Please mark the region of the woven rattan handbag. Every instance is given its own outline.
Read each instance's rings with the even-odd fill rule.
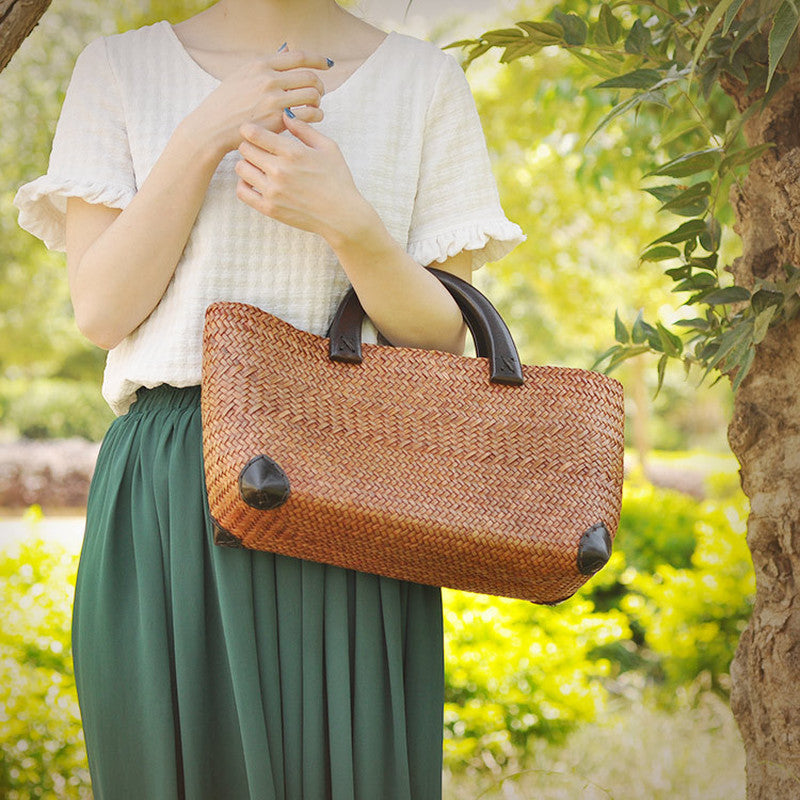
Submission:
[[[352,288],[340,305],[327,338],[307,333],[255,307],[237,303],[214,303],[206,310],[201,401],[206,482],[216,544],[263,550],[421,583],[550,603],[567,598],[607,561],[619,519],[623,468],[623,394],[619,382],[589,370],[543,366],[521,366],[512,338],[494,307],[476,288],[444,271],[431,269],[456,299],[476,343],[476,359],[430,350],[360,343],[364,312]]]

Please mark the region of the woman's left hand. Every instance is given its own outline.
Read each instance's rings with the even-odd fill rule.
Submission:
[[[263,214],[286,224],[321,235],[328,240],[345,236],[348,230],[356,230],[366,202],[356,187],[350,170],[336,142],[298,118],[290,118],[284,110],[284,124],[293,136],[288,137],[251,123],[244,124],[240,130],[243,140],[238,149],[242,157],[235,168],[239,178],[236,191],[238,198]]]

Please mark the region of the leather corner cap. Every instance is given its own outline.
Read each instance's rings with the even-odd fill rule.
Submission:
[[[285,503],[290,494],[290,485],[288,477],[280,466],[266,455],[260,455],[251,459],[240,472],[239,485],[240,496],[247,505],[258,510],[267,510],[275,508]]]
[[[609,532],[602,523],[597,523],[591,527],[583,534],[579,543],[577,562],[579,572],[584,575],[591,575],[599,571],[608,561],[611,555],[612,543]]]

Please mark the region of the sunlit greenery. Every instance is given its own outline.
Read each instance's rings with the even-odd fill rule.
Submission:
[[[556,746],[586,724],[606,719],[620,701],[632,698],[676,710],[678,701],[707,688],[724,697],[728,683],[727,672],[739,634],[750,610],[754,590],[752,568],[742,532],[745,506],[742,496],[700,503],[668,491],[630,485],[627,492],[615,554],[610,565],[569,601],[554,607],[444,590],[446,653],[445,765],[449,775],[506,776],[534,764],[544,740]],[[4,624],[0,634],[0,752],[0,796],[10,798],[46,797],[81,798],[88,782],[72,670],[69,629],[77,556],[37,538],[34,521],[28,538],[0,552],[0,597],[4,610]]]

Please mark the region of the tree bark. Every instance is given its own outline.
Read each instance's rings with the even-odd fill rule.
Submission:
[[[43,14],[50,4],[51,0],[0,0],[0,72],[4,69],[21,44],[34,28]]]
[[[749,800],[797,800],[800,790],[800,491],[800,320],[773,328],[758,347],[752,369],[737,393],[727,436],[740,465],[740,478],[751,505],[747,536],[756,574],[757,591],[753,615],[741,639],[731,668],[732,682],[731,705],[745,743],[748,795]],[[743,240],[743,255],[732,266],[736,284],[752,289],[756,278],[782,280],[784,263],[800,266],[800,73],[795,73],[762,114],[754,115],[746,124],[745,135],[750,145],[772,142],[776,146],[752,165],[742,186],[733,189],[732,198],[737,218],[736,230]],[[744,96],[735,98],[743,106]]]

